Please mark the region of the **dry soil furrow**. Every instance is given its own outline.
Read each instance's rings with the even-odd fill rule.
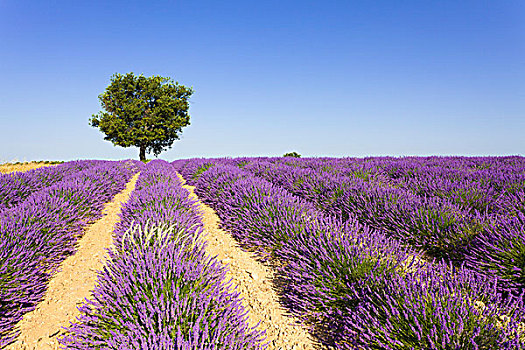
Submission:
[[[106,205],[103,211],[103,217],[88,227],[84,235],[78,242],[78,248],[75,254],[67,258],[62,264],[59,271],[51,279],[45,296],[34,311],[27,313],[17,326],[22,331],[17,341],[6,348],[10,350],[19,349],[60,349],[57,339],[62,333],[62,327],[68,326],[79,314],[77,306],[90,296],[95,286],[97,271],[101,270],[107,258],[106,248],[110,248],[112,244],[112,233],[115,225],[119,220],[119,215],[123,203],[127,201],[136,184],[139,174],[136,174],[128,183],[125,189],[114,197],[112,201]]]
[[[279,298],[272,286],[272,272],[270,268],[257,261],[252,253],[242,250],[232,236],[219,227],[220,220],[213,209],[199,201],[200,207],[203,213],[205,236],[207,243],[207,252],[229,267],[229,271],[226,276],[227,280],[231,279],[233,284],[243,299],[243,303],[248,311],[249,320],[252,326],[260,322],[259,329],[266,330],[267,340],[269,344],[269,349],[315,349],[314,343],[306,330],[298,324],[295,318],[287,314],[285,310],[278,302]],[[183,185],[190,191],[193,198],[199,200],[195,194],[193,186]],[[184,181],[180,174],[178,176]]]

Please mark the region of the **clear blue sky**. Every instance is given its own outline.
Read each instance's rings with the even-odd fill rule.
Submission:
[[[195,89],[190,108],[191,122],[171,150],[160,154],[163,159],[224,156],[276,156],[294,150],[305,156],[438,155],[486,155],[525,154],[525,1],[488,1],[306,1],[250,1],[48,1],[0,0],[0,161],[23,160],[96,158],[117,159],[138,157],[138,149],[116,147],[103,140],[103,134],[88,125],[89,117],[100,110],[98,98],[115,72],[166,76]]]

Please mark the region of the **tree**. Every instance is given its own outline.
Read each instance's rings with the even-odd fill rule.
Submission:
[[[300,158],[301,156],[300,154],[294,151],[294,152],[287,153],[282,156],[284,157],[291,157]]]
[[[101,106],[104,110],[92,115],[89,122],[91,126],[99,128],[105,135],[104,139],[112,142],[115,146],[128,147],[134,146],[139,148],[139,160],[146,161],[146,152],[152,153],[156,156],[171,147],[174,141],[179,139],[182,128],[190,124],[189,107],[189,97],[193,94],[193,89],[179,84],[171,79],[159,76],[145,77],[141,75],[136,77],[132,72],[124,75],[116,73],[111,78],[111,82],[103,94],[99,95]]]

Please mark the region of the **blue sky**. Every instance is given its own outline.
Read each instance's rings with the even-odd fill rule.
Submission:
[[[167,159],[226,156],[278,156],[294,150],[305,156],[437,155],[525,155],[525,1],[285,1],[48,1],[0,0],[0,161],[22,160],[98,158],[103,159],[138,158],[138,149],[117,147],[103,140],[103,134],[88,125],[89,117],[100,110],[98,95],[104,91],[112,74],[129,72],[166,76],[195,89],[190,108],[191,124],[171,149],[159,157]]]

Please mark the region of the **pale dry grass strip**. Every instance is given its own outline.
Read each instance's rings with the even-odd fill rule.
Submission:
[[[283,307],[278,302],[279,298],[272,285],[273,274],[270,268],[257,261],[253,253],[242,250],[234,238],[219,227],[220,220],[214,210],[201,202],[194,192],[194,186],[184,185],[183,187],[189,190],[192,198],[199,200],[199,205],[203,214],[204,232],[204,238],[207,242],[207,253],[215,257],[229,268],[226,279],[232,281],[232,285],[243,299],[243,304],[247,308],[250,325],[255,326],[260,320],[259,329],[265,330],[269,344],[269,349],[316,349],[314,342],[306,329],[298,324],[297,319],[289,315]],[[183,177],[179,174],[179,178],[185,183]]]
[[[0,173],[5,174],[13,172],[23,172],[34,169],[51,166],[55,166],[58,164],[48,164],[32,162],[15,164],[8,163],[4,164],[0,164]]]
[[[135,187],[139,174],[135,174],[124,190],[115,196],[113,200],[105,205],[102,218],[87,228],[85,234],[78,240],[78,248],[75,254],[69,257],[62,263],[59,271],[50,280],[44,300],[40,302],[35,310],[26,314],[17,326],[22,331],[16,342],[7,347],[8,350],[21,349],[59,349],[58,338],[63,332],[62,327],[68,326],[80,314],[77,308],[85,299],[91,297],[91,292],[95,287],[97,272],[102,269],[108,257],[106,249],[112,247],[114,225],[119,221],[119,215],[122,206],[129,198],[131,193]]]

